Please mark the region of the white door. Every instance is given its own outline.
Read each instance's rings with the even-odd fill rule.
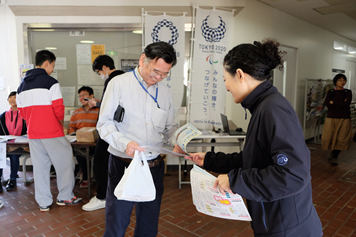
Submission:
[[[287,52],[287,54],[284,58],[284,70],[279,70],[278,68],[274,69],[273,78],[273,84],[283,96],[285,96],[294,108],[295,110],[296,108],[296,91],[297,85],[296,80],[297,64],[296,66],[297,60],[297,49],[289,47],[284,46],[280,46],[279,48],[282,52],[283,51]]]
[[[346,61],[345,70],[345,75],[347,78],[347,83],[345,87],[349,89],[354,93],[352,93],[353,101],[356,101],[356,79],[355,75],[356,69],[356,62],[350,61]]]

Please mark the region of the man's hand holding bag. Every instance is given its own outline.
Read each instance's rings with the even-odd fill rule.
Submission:
[[[143,152],[135,151],[135,155],[128,168],[126,168],[125,172],[122,178],[116,187],[114,193],[118,200],[122,200],[138,202],[144,202],[153,201],[156,196],[156,192],[150,169],[145,156]]]

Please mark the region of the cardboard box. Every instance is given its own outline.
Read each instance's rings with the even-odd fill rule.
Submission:
[[[97,131],[95,127],[84,127],[76,131],[76,136],[77,142],[96,142],[98,135]]]

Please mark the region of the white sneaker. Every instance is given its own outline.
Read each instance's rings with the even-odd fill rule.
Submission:
[[[92,211],[100,209],[105,208],[106,200],[100,200],[95,196],[89,201],[90,202],[82,206],[82,209],[85,211]]]

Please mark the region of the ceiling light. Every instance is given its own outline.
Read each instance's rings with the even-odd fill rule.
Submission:
[[[334,40],[333,48],[336,50],[340,50],[346,52],[347,52],[347,45],[341,42],[335,41]]]
[[[79,42],[84,43],[88,43],[89,44],[94,43],[94,41],[88,40],[82,40]]]
[[[348,46],[348,50],[347,48],[348,53],[353,54],[355,54],[356,53],[356,49],[354,47]]]
[[[142,30],[136,30],[132,31],[132,33],[137,34],[142,34]]]
[[[58,48],[54,47],[45,47],[45,49],[50,50],[56,50]]]

